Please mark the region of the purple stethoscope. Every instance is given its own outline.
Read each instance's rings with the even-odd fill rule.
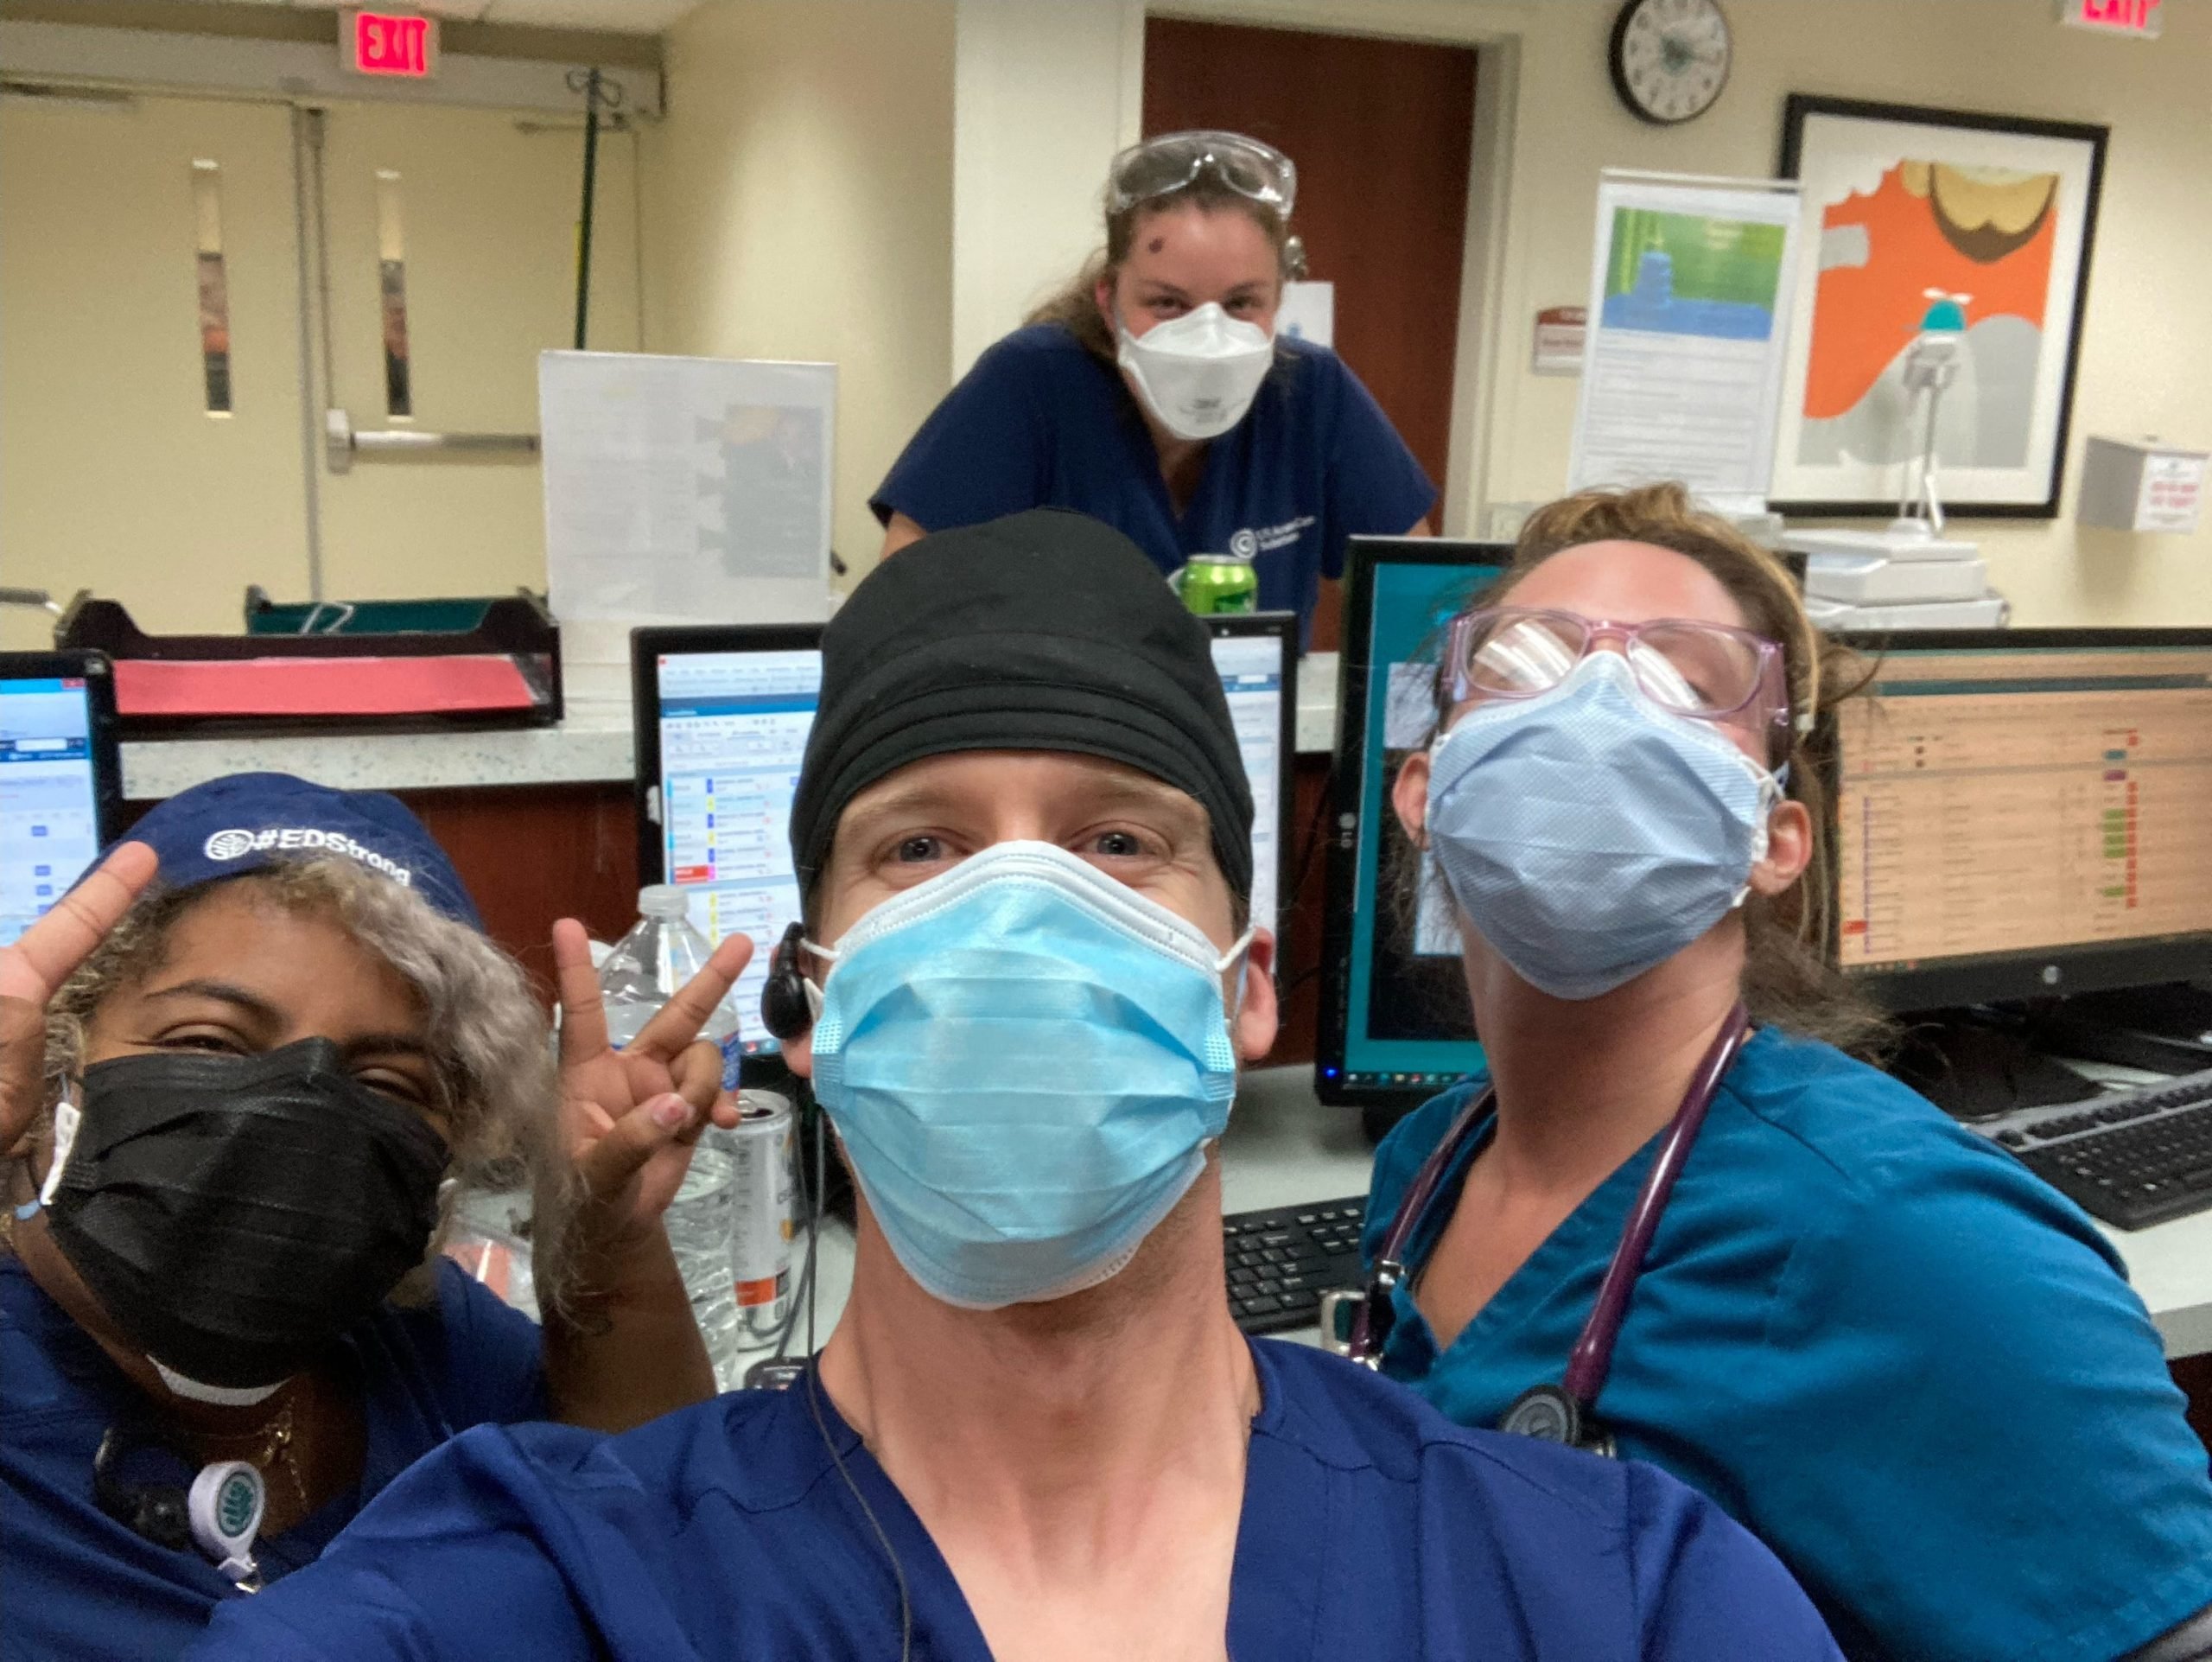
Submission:
[[[1538,1384],[1522,1393],[1501,1417],[1499,1430],[1570,1445],[1609,1457],[1618,1455],[1614,1440],[1596,1416],[1594,1404],[1608,1376],[1614,1347],[1649,1245],[1715,1094],[1750,1031],[1747,1009],[1738,1001],[1708,1049],[1669,1125],[1601,1281],[1595,1303],[1573,1347],[1562,1384]],[[1325,1299],[1320,1321],[1324,1334],[1343,1333],[1342,1314],[1350,1310],[1350,1333],[1337,1348],[1355,1360],[1377,1370],[1395,1316],[1394,1290],[1408,1278],[1403,1256],[1444,1179],[1496,1098],[1494,1090],[1486,1090],[1459,1116],[1420,1169],[1390,1222],[1363,1293],[1336,1293]]]

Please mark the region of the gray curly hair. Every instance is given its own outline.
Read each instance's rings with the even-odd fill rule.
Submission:
[[[158,969],[176,923],[217,887],[251,886],[256,896],[288,910],[334,914],[356,939],[390,964],[421,998],[450,1129],[449,1162],[429,1257],[394,1292],[401,1302],[426,1302],[433,1298],[435,1262],[450,1226],[455,1197],[461,1189],[533,1183],[546,1210],[563,1214],[534,1231],[534,1268],[542,1298],[559,1296],[566,1287],[567,1186],[557,1130],[559,1095],[547,1022],[518,964],[482,934],[435,911],[420,895],[339,854],[283,861],[241,876],[177,889],[157,887],[144,894],[50,1000],[47,1019],[45,1106],[48,1114],[81,1066],[86,1023],[104,999]],[[37,1143],[50,1147],[50,1126],[41,1125]]]

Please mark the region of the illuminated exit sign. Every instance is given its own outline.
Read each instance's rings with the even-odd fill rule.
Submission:
[[[2164,0],[2060,0],[2060,20],[2069,24],[2107,34],[2126,35],[2140,38],[2156,38],[2162,32]]]
[[[346,68],[360,74],[408,79],[428,79],[435,73],[437,50],[436,19],[426,16],[365,10],[349,10],[341,14],[341,52]]]

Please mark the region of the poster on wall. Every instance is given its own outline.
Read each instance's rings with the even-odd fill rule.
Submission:
[[[1785,109],[1780,171],[1800,181],[1809,258],[1798,275],[1800,328],[1790,353],[1772,487],[1777,510],[1804,514],[1891,514],[1925,439],[1904,375],[1905,357],[1924,330],[1964,328],[1960,366],[1937,406],[1934,446],[1951,513],[2049,519],[2056,513],[2107,128],[1793,94]]]
[[[1609,171],[1601,176],[1585,346],[1568,488],[1679,479],[1717,506],[1748,508],[1764,503],[1773,457],[1800,220],[1796,188],[1778,181],[1688,180]]]

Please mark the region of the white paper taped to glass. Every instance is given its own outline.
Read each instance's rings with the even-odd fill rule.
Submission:
[[[547,351],[538,359],[550,608],[564,624],[584,619],[650,622],[819,621],[828,614],[836,366],[624,353]]]

